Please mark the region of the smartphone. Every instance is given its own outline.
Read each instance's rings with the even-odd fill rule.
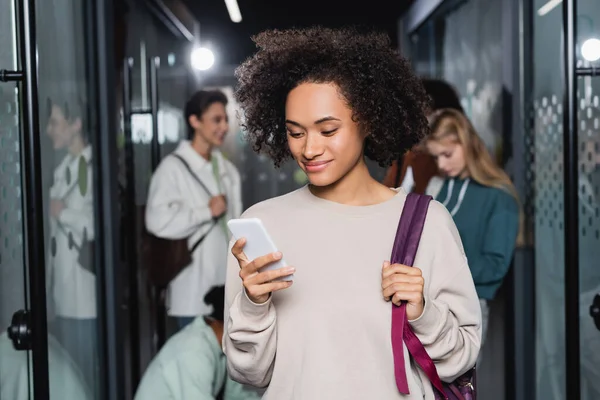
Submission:
[[[232,219],[227,222],[228,227],[235,239],[246,238],[246,243],[243,250],[249,261],[271,253],[278,252],[277,248],[260,219],[256,218],[248,218],[246,219]],[[260,271],[273,270],[289,266],[283,258],[262,268]],[[293,274],[277,279],[280,280],[293,280]]]

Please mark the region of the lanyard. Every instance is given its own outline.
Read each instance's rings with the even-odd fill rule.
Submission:
[[[450,212],[453,218],[460,208],[464,199],[470,180],[471,179],[466,179],[462,185],[459,194],[457,202],[454,208]],[[454,178],[449,183],[446,198],[443,203],[444,206],[447,206],[451,198],[454,186]]]
[[[219,193],[223,193],[223,188],[221,183],[221,179],[219,166],[219,162],[214,154],[211,157],[212,169]],[[226,225],[226,220],[225,215],[218,219],[220,224],[223,231],[228,241],[229,239],[229,232]]]
[[[216,156],[212,155],[211,157],[211,161],[213,173],[217,185],[218,191],[219,192],[223,191],[222,190],[220,179],[220,175],[219,164],[217,159]]]

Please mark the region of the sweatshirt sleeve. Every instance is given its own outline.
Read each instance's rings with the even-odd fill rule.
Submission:
[[[483,246],[480,252],[469,256],[469,263],[472,268],[473,278],[477,285],[481,285],[499,283],[504,279],[510,265],[514,251],[519,228],[519,212],[518,207],[514,199],[507,194],[498,191],[498,195],[494,202],[490,215],[485,227],[484,239]]]
[[[440,378],[444,381],[450,382],[467,371],[475,365],[479,353],[481,338],[481,312],[477,294],[458,232],[450,215],[441,204],[432,201],[423,233],[420,249],[426,249],[430,264],[429,280],[425,286],[425,305],[423,313],[418,319],[410,321],[411,327],[422,343],[435,364]]]
[[[262,388],[269,384],[271,378],[276,352],[277,339],[276,322],[276,311],[271,299],[262,304],[256,304],[249,300],[243,287],[239,274],[239,266],[234,256],[229,251],[226,287],[225,310],[225,323],[223,339],[223,350],[227,357],[228,371],[232,379],[240,383]]]
[[[201,226],[208,224],[213,220],[208,204],[192,205],[182,192],[177,182],[177,168],[168,157],[161,164],[152,177],[149,190],[145,218],[148,231],[159,237],[171,239],[180,239],[188,237],[198,231]]]

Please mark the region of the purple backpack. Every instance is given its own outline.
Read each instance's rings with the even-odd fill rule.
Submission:
[[[406,304],[402,302],[401,306],[392,305],[392,343],[396,384],[400,393],[409,394],[408,384],[406,375],[403,346],[405,344],[412,358],[424,372],[433,385],[436,399],[463,400],[476,400],[475,385],[475,367],[450,383],[442,382],[439,377],[435,366],[419,339],[412,330],[406,315]],[[398,263],[413,266],[429,205],[432,196],[421,195],[412,193],[407,196],[398,227],[395,239],[391,260],[391,264]]]

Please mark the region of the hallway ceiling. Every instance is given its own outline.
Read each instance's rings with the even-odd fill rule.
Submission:
[[[224,0],[184,0],[201,24],[201,40],[209,43],[225,64],[237,64],[255,51],[250,36],[269,28],[283,28],[309,26],[317,24],[325,26],[337,27],[352,24],[372,27],[388,33],[395,45],[397,41],[396,34],[398,18],[408,9],[413,0],[376,0],[352,2],[347,0],[304,0],[300,1],[272,0],[237,0],[242,16],[242,21],[234,24],[230,19]]]

